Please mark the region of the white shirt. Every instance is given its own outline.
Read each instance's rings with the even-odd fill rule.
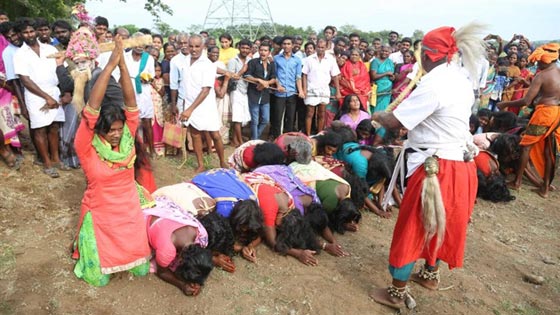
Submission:
[[[150,112],[151,109],[153,113],[153,102],[151,94],[151,85],[148,83],[141,83],[142,89],[141,94],[136,90],[136,86],[135,79],[139,74],[141,58],[136,61],[133,59],[132,50],[124,54],[125,62],[127,66],[129,73],[130,79],[134,88],[136,95],[136,101],[139,108],[141,112]],[[152,56],[148,55],[145,67],[141,73],[146,73],[150,74],[153,79],[155,76],[155,64],[154,60]]]
[[[104,69],[107,65],[109,61],[112,51],[107,51],[109,52],[103,52],[99,54],[96,60],[99,68]],[[120,78],[120,69],[117,67],[115,67],[111,74],[116,81],[119,82]]]
[[[169,75],[170,87],[171,90],[178,90],[178,99],[185,99],[185,91],[182,84],[181,84],[184,78],[183,69],[186,62],[188,56],[181,53],[179,53],[170,60],[170,71]]]
[[[391,53],[388,58],[395,64],[400,64],[404,63],[403,54],[402,55],[401,51],[396,51],[398,52]]]
[[[243,66],[249,62],[250,58],[246,58],[245,62],[243,62],[237,54],[234,58],[230,59],[227,65],[227,70],[233,73],[237,73],[242,70]],[[238,80],[237,81],[237,86],[236,90],[237,90],[243,94],[247,94],[247,90],[248,84],[247,82],[241,79],[240,79]]]
[[[489,67],[489,63],[487,59],[483,56],[482,56],[478,62],[477,65],[478,65],[477,70],[477,78],[473,78],[472,83],[473,81],[473,89],[477,90],[480,89],[484,89],[486,86],[486,80],[488,75]]]
[[[215,76],[217,70],[216,65],[211,62],[206,56],[200,56],[191,66],[191,57],[189,54],[186,58],[183,69],[184,79],[181,84],[185,92],[185,108],[191,105],[204,87],[210,87],[212,90],[209,95],[213,95]],[[215,106],[215,97],[206,97],[202,104],[213,102]]]
[[[293,53],[295,56],[299,58],[300,58],[303,62],[304,58],[306,58],[305,53],[300,50],[296,51],[298,52]]]
[[[191,56],[188,55],[183,69],[184,79],[181,84],[185,92],[185,105],[180,107],[180,111],[186,109],[191,106],[203,88],[210,87],[210,91],[208,95],[198,106],[193,112],[191,116],[185,125],[192,126],[197,130],[218,131],[221,123],[218,113],[214,88],[215,77],[217,69],[215,64],[210,61],[205,55],[200,56],[195,62],[191,64]]]
[[[413,80],[416,76],[419,70],[419,65],[417,61],[416,63],[414,63],[413,67],[411,72],[407,74],[406,78]]]
[[[473,141],[469,131],[469,120],[471,113],[471,107],[474,101],[474,95],[471,81],[465,74],[460,66],[453,62],[449,64],[442,64],[433,69],[423,77],[415,90],[397,108],[393,113],[403,126],[408,129],[408,140],[413,147],[431,149],[424,152],[430,155],[435,154],[444,159],[463,161],[463,155],[467,142]],[[425,154],[419,153],[411,153],[407,163],[409,176],[424,162]]]
[[[328,89],[332,77],[339,75],[340,71],[335,58],[329,54],[325,53],[324,57],[320,60],[316,53],[309,56],[303,60],[303,66],[302,71],[307,77],[307,90],[310,91],[317,89]]]
[[[47,58],[47,56],[56,53],[57,49],[50,45],[43,44],[39,42],[39,56],[34,52],[31,47],[24,43],[20,49],[15,53],[13,60],[15,74],[21,76],[27,76],[43,91],[57,101],[59,101],[60,91],[57,85],[59,82],[56,73],[56,60],[53,58]],[[30,114],[31,128],[34,129],[50,125],[54,121],[64,121],[64,112],[61,106],[56,109],[51,109],[46,112],[40,110],[45,104],[45,99],[24,88],[24,96],[27,108]]]
[[[13,64],[15,54],[19,49],[20,48],[14,45],[10,44],[3,50],[2,55],[2,59],[4,63],[5,67],[5,70],[6,80],[12,80],[17,79],[17,77],[14,70],[14,62]]]

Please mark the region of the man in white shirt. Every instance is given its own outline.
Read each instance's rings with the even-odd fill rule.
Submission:
[[[124,54],[125,62],[129,71],[130,79],[135,90],[136,100],[140,114],[142,135],[144,139],[144,143],[149,147],[152,155],[155,153],[153,139],[152,121],[154,114],[154,107],[151,92],[151,81],[155,76],[155,64],[154,60],[150,54],[144,51],[144,47],[140,46],[132,49]],[[132,35],[133,38],[145,35],[139,32]]]
[[[389,58],[395,65],[399,64],[403,64],[404,62],[403,54],[409,50],[412,45],[412,42],[410,38],[406,37],[401,40],[401,47],[399,51],[389,54]]]
[[[29,113],[30,123],[33,130],[33,140],[44,166],[43,172],[53,178],[60,177],[56,168],[65,169],[59,158],[59,124],[65,120],[64,113],[59,99],[60,93],[56,71],[56,60],[47,56],[56,53],[57,49],[50,45],[43,44],[38,41],[32,19],[21,19],[16,24],[16,29],[24,43],[14,56],[14,71],[19,77],[24,87],[25,104]]]
[[[337,99],[341,98],[339,87],[339,82],[338,77],[340,71],[335,58],[329,54],[325,54],[327,47],[327,42],[323,39],[319,39],[316,46],[316,53],[304,59],[302,73],[303,71],[302,82],[303,89],[305,92],[305,97],[304,102],[306,106],[305,131],[307,135],[311,134],[312,119],[315,114],[315,110],[317,107],[317,132],[321,132],[324,129],[326,104],[330,102],[330,89],[329,85],[332,79],[336,92],[335,94]]]
[[[170,62],[169,84],[170,86],[170,101],[172,106],[172,112],[178,115],[178,107],[183,104],[185,97],[185,93],[184,86],[181,84],[184,79],[183,69],[189,54],[188,39],[188,35],[184,34],[179,34],[176,38],[176,42],[179,48],[180,53],[173,57]]]
[[[249,110],[249,106],[247,93],[248,83],[240,78],[247,69],[246,65],[249,60],[248,55],[250,52],[252,43],[247,39],[242,39],[238,44],[239,54],[230,60],[227,65],[227,70],[235,75],[229,80],[235,80],[235,89],[230,92],[231,112],[231,120],[233,127],[232,145],[236,147],[243,143],[242,134],[242,125],[243,125],[251,121],[251,116]]]
[[[15,22],[6,22],[1,24],[0,32],[7,40],[9,44],[3,51],[1,56],[4,63],[5,69],[6,81],[14,87],[15,93],[21,106],[20,107],[21,113],[28,121],[29,119],[23,95],[23,91],[21,83],[14,70],[14,56],[17,51],[22,46],[23,42],[18,32],[15,31]]]
[[[184,79],[181,82],[185,92],[183,101],[178,104],[178,108],[181,113],[180,118],[189,129],[193,142],[193,147],[197,160],[198,166],[195,171],[196,173],[204,171],[204,167],[202,155],[202,131],[208,131],[212,139],[222,168],[228,168],[228,164],[224,161],[224,152],[223,143],[219,132],[220,126],[220,120],[217,107],[214,88],[214,83],[217,70],[215,65],[211,62],[203,52],[204,48],[202,35],[193,35],[188,39],[189,55],[186,59],[183,70]]]
[[[426,34],[422,42],[422,64],[427,73],[412,93],[392,113],[378,112],[371,118],[389,129],[408,128],[408,138],[404,149],[409,153],[407,157],[408,180],[395,227],[389,257],[389,270],[393,279],[389,288],[377,288],[369,296],[379,303],[399,309],[406,305],[413,308],[407,284],[409,278],[430,290],[437,290],[439,282],[439,260],[445,261],[450,268],[462,267],[468,221],[473,210],[477,192],[476,166],[472,159],[476,152],[469,130],[469,119],[474,98],[471,81],[459,64],[453,60],[461,46],[463,54],[463,64],[470,75],[476,75],[478,58],[485,53],[483,41],[474,41],[482,27],[476,24],[457,30],[451,27],[441,27]],[[425,258],[425,264],[418,273],[412,274],[415,263],[418,258]]]

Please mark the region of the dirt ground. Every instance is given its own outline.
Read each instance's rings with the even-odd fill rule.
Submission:
[[[176,288],[163,282],[154,275],[136,278],[126,273],[116,274],[106,287],[95,288],[76,278],[73,273],[74,262],[70,257],[69,246],[76,231],[80,204],[86,182],[81,170],[62,172],[60,179],[51,179],[42,173],[40,167],[32,165],[32,152],[26,151],[25,163],[20,171],[10,171],[2,163],[0,172],[0,314],[7,314],[327,314],[393,314],[393,310],[377,304],[368,298],[368,291],[377,286],[386,286],[390,280],[387,268],[389,246],[396,217],[384,219],[365,212],[359,232],[336,236],[340,243],[351,253],[351,257],[337,258],[321,253],[318,267],[306,267],[292,258],[277,255],[263,245],[258,248],[258,264],[252,264],[239,257],[234,258],[238,270],[233,275],[217,269],[212,272],[200,295],[194,298],[185,296]],[[444,265],[440,292],[430,292],[412,283],[411,288],[418,304],[415,314],[560,314],[560,191],[552,192],[547,200],[541,199],[525,182],[515,201],[500,205],[478,200],[469,228],[464,268],[450,271]],[[193,157],[191,153],[186,167],[179,170],[180,158],[159,159],[155,163],[156,183],[161,186],[176,183],[192,176]],[[523,280],[527,274],[544,277],[544,284],[536,285]],[[215,159],[207,158],[207,166],[217,166]]]

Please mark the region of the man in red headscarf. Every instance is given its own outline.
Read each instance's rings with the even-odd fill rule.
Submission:
[[[438,288],[439,278],[438,265],[440,261],[446,262],[450,268],[462,267],[468,221],[473,209],[477,190],[476,166],[472,159],[476,152],[469,131],[470,108],[474,100],[472,84],[465,70],[471,75],[476,75],[477,63],[484,51],[483,43],[476,34],[483,29],[478,25],[472,24],[456,31],[453,27],[441,27],[426,34],[422,41],[421,65],[426,73],[414,91],[392,112],[378,112],[371,117],[388,129],[405,128],[409,130],[404,152],[407,159],[407,184],[393,235],[389,259],[389,269],[393,280],[389,288],[377,288],[369,295],[377,302],[398,309],[404,306],[414,307],[415,303],[409,293],[407,283],[410,278],[425,287],[434,290]],[[425,258],[425,263],[418,273],[412,275],[413,268],[418,258]],[[459,48],[462,53],[462,66],[457,60]]]
[[[516,172],[516,177],[510,186],[516,190],[520,187],[523,174],[527,166],[529,158],[540,176],[543,180],[538,193],[543,198],[547,197],[556,167],[555,163],[560,139],[560,89],[557,84],[560,80],[560,69],[555,65],[559,57],[560,44],[550,43],[537,48],[528,58],[531,63],[537,62],[539,71],[533,80],[524,98],[514,101],[498,103],[500,109],[530,105],[539,96],[539,105],[537,105],[520,143],[522,150],[520,164]]]

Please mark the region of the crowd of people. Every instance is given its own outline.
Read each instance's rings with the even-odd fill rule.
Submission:
[[[131,35],[124,27],[110,30],[107,18],[96,17],[91,24],[82,22],[77,29],[65,20],[19,18],[12,22],[0,11],[0,112],[0,155],[8,168],[19,169],[24,160],[19,136],[27,125],[36,154],[32,161],[50,178],[60,177],[59,172],[82,168],[87,180],[73,252],[76,276],[95,286],[106,286],[113,272],[128,271],[138,276],[153,272],[188,295],[197,295],[214,266],[235,272],[234,252],[255,263],[260,242],[281,254],[292,256],[305,265],[316,266],[321,250],[339,258],[349,254],[336,240],[335,233],[358,232],[363,208],[387,219],[399,207],[389,259],[392,284],[369,294],[376,301],[394,308],[415,306],[407,284],[410,279],[431,290],[438,289],[440,260],[451,268],[462,267],[467,225],[477,197],[501,203],[515,199],[508,188],[519,189],[524,174],[542,197],[548,196],[556,168],[560,120],[560,69],[557,64],[560,44],[549,44],[535,48],[525,36],[516,34],[506,45],[498,35],[481,36],[482,28],[474,23],[459,29],[441,26],[415,41],[392,31],[387,39],[376,38],[370,43],[356,34],[339,34],[335,26],[326,26],[321,37],[264,36],[256,40],[234,40],[230,34],[219,35],[218,42],[205,31],[198,34],[172,34],[166,39],[145,29]],[[168,137],[179,128],[180,146],[192,148],[197,158],[196,176],[184,182],[157,188],[151,161],[174,151]],[[206,171],[203,158],[204,150],[218,154],[219,168]],[[414,274],[413,267],[418,259],[426,259],[423,267]],[[226,159],[224,145],[231,145],[235,151]],[[249,140],[242,131],[249,124]]]

